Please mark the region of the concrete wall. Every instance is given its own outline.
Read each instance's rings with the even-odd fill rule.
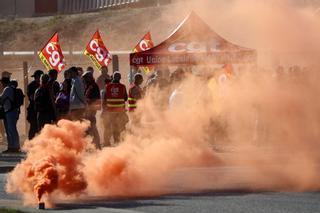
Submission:
[[[14,13],[15,8],[13,0],[1,0],[0,3],[0,16],[2,17],[9,16],[13,16],[15,12]]]
[[[29,17],[34,15],[35,11],[35,1],[33,0],[16,0],[17,10],[16,9],[18,16],[25,17]]]
[[[0,0],[0,17],[15,17],[13,16],[22,17],[30,17],[34,15],[34,8],[35,8],[34,4],[34,0]]]
[[[170,3],[172,0],[57,0],[57,11],[52,13],[48,13],[48,15],[60,14],[66,14],[86,12],[94,11],[107,8],[132,7],[139,7],[152,6]],[[29,17],[43,15],[47,15],[46,13],[37,13],[35,10],[35,0],[0,0],[0,17]],[[54,8],[44,8],[50,11]],[[43,9],[43,5],[40,7]]]

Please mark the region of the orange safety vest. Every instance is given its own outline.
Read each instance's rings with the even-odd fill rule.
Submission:
[[[126,89],[125,85],[124,85],[120,83],[111,83],[106,85],[106,107],[107,111],[116,112],[121,112],[125,111],[125,99]]]
[[[137,108],[137,98],[134,97],[132,93],[133,90],[136,89],[139,91],[140,95],[141,98],[141,95],[142,91],[140,87],[135,85],[132,85],[129,90],[128,105],[128,110],[132,112],[133,111]]]

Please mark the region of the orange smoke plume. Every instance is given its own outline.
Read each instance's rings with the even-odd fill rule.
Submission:
[[[131,127],[123,136],[123,142],[117,146],[96,150],[92,144],[92,139],[85,134],[89,123],[60,120],[57,125],[47,125],[37,137],[31,141],[26,142],[24,148],[27,152],[27,158],[10,173],[7,180],[7,192],[21,195],[26,204],[36,204],[41,197],[53,203],[61,199],[85,198],[89,196],[149,196],[175,192],[169,185],[177,182],[198,191],[197,185],[207,189],[229,186],[241,188],[240,180],[246,182],[245,186],[251,189],[284,190],[299,191],[320,189],[320,185],[318,180],[320,159],[315,151],[320,149],[319,136],[320,101],[317,99],[320,89],[318,82],[319,76],[317,72],[306,71],[294,73],[284,73],[284,78],[271,69],[264,72],[255,68],[234,67],[234,76],[223,84],[215,79],[207,79],[222,71],[202,64],[211,75],[202,77],[201,67],[195,68],[199,76],[189,74],[185,81],[166,90],[151,90],[139,104],[136,112],[142,124]],[[196,7],[196,11],[211,20],[215,20],[212,24],[231,38],[238,38],[243,41],[239,43],[263,49],[269,47],[280,52],[291,51],[301,53],[297,57],[306,63],[313,62],[313,58],[318,59],[319,54],[312,54],[313,57],[306,57],[305,52],[310,49],[314,52],[320,50],[319,39],[314,39],[315,35],[319,35],[318,21],[308,15],[306,11],[297,9],[290,4],[282,3],[276,10],[271,3],[249,0],[227,1],[221,1],[222,10],[212,13],[210,1],[206,4]],[[193,167],[212,167],[216,165],[241,168],[223,176],[216,172],[213,177],[187,173],[180,176],[178,181],[172,179],[172,174],[181,170],[185,171]],[[167,109],[169,95],[176,88],[178,92],[176,102]],[[240,26],[246,26],[252,30],[233,30]],[[278,61],[268,64],[269,60],[262,61],[270,66],[278,65]],[[246,31],[250,36],[238,35]],[[304,26],[302,31],[294,25]],[[210,183],[201,182],[205,179],[210,179]],[[212,147],[222,152],[217,154]],[[213,171],[222,171],[213,167]],[[289,62],[295,61],[293,56]],[[214,13],[217,17],[211,17]],[[238,180],[232,181],[232,177]]]
[[[40,202],[44,193],[48,194],[53,192],[58,186],[58,173],[56,167],[56,162],[54,158],[52,157],[48,157],[40,160],[32,167],[27,176],[29,179],[32,178],[34,179],[36,184],[35,183],[34,189],[38,199]]]
[[[88,123],[72,122],[64,120],[60,120],[56,126],[52,125],[45,126],[40,135],[25,144],[24,148],[27,153],[27,159],[17,166],[9,176],[7,187],[8,192],[21,194],[26,203],[35,203],[41,199],[43,195],[47,195],[46,200],[50,201],[50,194],[56,191],[65,195],[70,195],[75,193],[79,193],[86,189],[87,184],[83,174],[80,169],[82,166],[82,159],[87,149],[93,149],[89,138],[84,138]]]

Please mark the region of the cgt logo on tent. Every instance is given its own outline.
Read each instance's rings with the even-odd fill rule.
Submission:
[[[168,47],[168,51],[174,53],[186,53],[184,52],[191,53],[199,53],[214,52],[218,52],[221,50],[220,45],[218,42],[214,41],[215,42],[206,43],[208,42],[188,42],[190,43],[185,42],[181,42],[175,43],[171,45]]]

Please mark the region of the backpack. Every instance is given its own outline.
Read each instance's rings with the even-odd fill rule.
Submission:
[[[25,94],[24,96],[23,91],[19,88],[13,88],[14,90],[14,100],[12,102],[12,108],[14,109],[19,108],[24,104],[24,100]]]

